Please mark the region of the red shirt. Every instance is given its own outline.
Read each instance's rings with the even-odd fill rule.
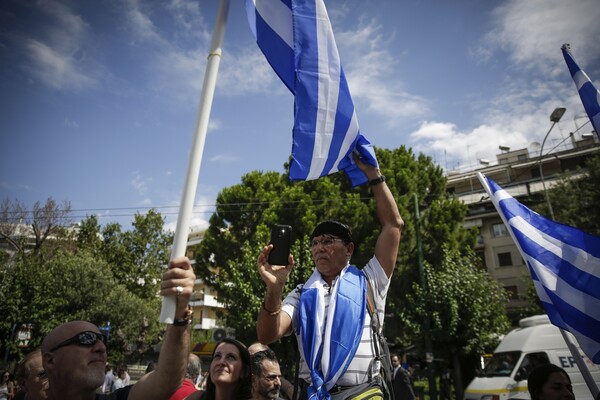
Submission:
[[[176,390],[173,394],[169,399],[170,400],[182,400],[191,394],[197,391],[198,391],[193,383],[188,379],[184,379],[184,380],[180,388]]]

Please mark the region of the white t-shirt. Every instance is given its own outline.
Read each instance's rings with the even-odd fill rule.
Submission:
[[[375,355],[373,340],[373,334],[371,326],[371,319],[368,311],[366,311],[365,320],[361,341],[355,355],[346,371],[338,380],[336,384],[342,386],[354,386],[368,381],[369,373],[369,367],[371,367],[371,376],[375,376],[379,374],[380,367],[379,362],[373,362]],[[385,313],[385,302],[390,280],[376,258],[372,257],[363,270],[367,278],[370,282],[373,290],[374,301],[380,321],[383,322]],[[285,297],[282,306],[282,311],[286,312],[292,319],[292,323],[293,331],[296,332],[296,327],[298,316],[298,307],[303,284],[300,284]],[[310,383],[310,372],[302,353],[300,356],[300,368],[299,377]],[[324,299],[325,301],[325,316],[327,315],[330,299],[330,295],[326,294]],[[332,282],[332,286],[336,286],[337,278]]]

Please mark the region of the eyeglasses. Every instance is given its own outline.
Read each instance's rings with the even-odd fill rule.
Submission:
[[[320,240],[315,239],[311,240],[310,245],[311,249],[312,249],[316,248],[320,243],[323,247],[327,248],[331,247],[336,241],[343,241],[342,239],[333,237],[326,237]]]
[[[89,347],[95,345],[99,340],[103,342],[106,347],[107,341],[106,336],[100,333],[95,332],[91,331],[85,331],[78,334],[60,343],[50,350],[50,352],[53,352],[60,348],[73,344],[77,344],[83,346],[87,346]]]

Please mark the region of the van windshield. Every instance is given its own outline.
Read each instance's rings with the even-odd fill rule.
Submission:
[[[490,377],[506,377],[510,376],[512,372],[515,367],[516,362],[519,360],[521,352],[517,351],[512,352],[508,352],[494,353],[492,357],[489,361],[484,370],[484,375]]]

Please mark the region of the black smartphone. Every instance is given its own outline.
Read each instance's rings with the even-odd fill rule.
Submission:
[[[270,265],[281,265],[288,266],[288,259],[290,252],[292,227],[289,225],[282,225],[276,224],[271,229],[271,236],[270,243],[273,244],[273,248],[269,254],[268,261]]]

